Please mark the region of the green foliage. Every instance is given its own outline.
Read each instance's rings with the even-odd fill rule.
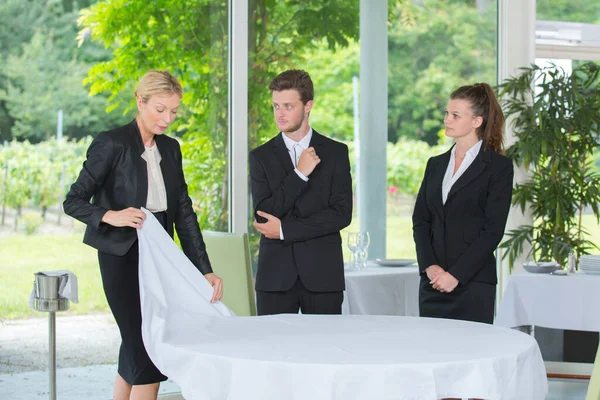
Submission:
[[[43,219],[40,215],[33,213],[27,213],[22,218],[24,225],[25,234],[29,236],[34,234],[39,226],[43,223]]]
[[[223,150],[216,152],[212,151],[216,146],[208,137],[199,136],[182,143],[182,153],[184,160],[184,171],[189,193],[194,203],[194,208],[200,218],[199,222],[202,226],[219,227],[228,227],[228,194],[226,189],[228,181],[226,159],[220,156]]]
[[[542,68],[535,66],[524,68],[521,75],[506,80],[501,86],[506,116],[513,116],[514,133],[519,140],[507,150],[507,155],[531,173],[530,180],[516,185],[512,201],[522,209],[529,208],[533,214],[534,226],[522,226],[508,233],[509,239],[500,246],[509,250],[505,253],[511,264],[523,251],[525,243],[533,244],[530,255],[539,260],[553,259],[565,266],[569,250],[573,248],[578,257],[599,247],[586,238],[587,233],[582,224],[583,211],[587,206],[592,209],[597,220],[600,216],[598,205],[600,201],[600,176],[593,164],[593,154],[598,145],[600,121],[600,86],[598,82],[600,67],[592,62],[575,67],[570,75],[555,67]]]
[[[92,94],[111,92],[111,106],[120,106],[119,94],[131,90],[131,86],[149,69],[168,69],[180,78],[185,90],[183,101],[184,109],[172,129],[185,139],[183,150],[186,161],[186,176],[201,222],[212,229],[227,230],[227,204],[228,114],[228,5],[227,1],[187,0],[175,3],[167,0],[145,1],[116,0],[100,2],[82,13],[80,38],[90,34],[92,38],[113,50],[113,59],[94,65],[87,78]],[[249,147],[254,148],[275,134],[268,85],[272,78],[284,69],[295,66],[302,67],[311,50],[320,49],[330,55],[332,50],[348,45],[358,35],[358,1],[349,2],[338,0],[283,1],[257,0],[249,3]],[[350,125],[346,118],[343,134],[348,134]]]
[[[28,206],[41,208],[43,213],[46,208],[61,202],[64,198],[71,184],[76,178],[85,156],[85,152],[91,142],[91,136],[77,141],[60,141],[52,140],[34,145],[27,142],[12,141],[5,145],[0,146],[0,188],[2,188],[1,205],[18,210]]]
[[[315,96],[314,105],[310,117],[310,123],[320,132],[328,136],[343,140],[352,140],[354,136],[353,99],[353,86],[352,81],[354,76],[359,77],[360,46],[357,41],[351,40],[347,47],[339,49],[333,52],[329,49],[328,43],[324,41],[317,43],[316,47],[306,52],[302,59],[295,63],[295,67],[309,71],[315,87]],[[273,118],[272,109],[268,107],[270,122]],[[274,135],[273,128],[270,132],[270,136]]]
[[[567,21],[581,23],[600,23],[600,2],[585,0],[536,0],[536,16],[538,20]]]
[[[443,112],[450,94],[457,87],[479,81],[484,81],[494,85],[496,58],[496,12],[495,1],[480,9],[474,8],[473,2],[444,0],[415,0],[392,3],[389,33],[389,57],[388,78],[389,82],[388,139],[394,143],[401,137],[424,140],[432,146],[438,142],[438,133],[443,127]]]
[[[80,138],[125,122],[127,118],[117,113],[106,115],[106,96],[89,97],[83,82],[92,63],[108,58],[110,53],[94,43],[78,49],[76,41],[78,6],[89,6],[90,0],[69,1],[5,0],[0,6],[0,57],[3,66],[0,70],[0,139],[7,140],[15,138],[37,142],[53,137],[56,131],[58,109],[62,109],[64,114],[63,133],[65,137]]]
[[[416,196],[423,178],[427,161],[431,157],[442,153],[448,150],[449,146],[443,144],[432,147],[422,141],[402,138],[395,144],[388,143],[387,156],[387,167],[388,187],[394,192]]]

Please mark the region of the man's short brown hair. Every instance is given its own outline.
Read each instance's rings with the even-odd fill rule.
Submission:
[[[272,91],[279,91],[294,89],[298,91],[303,104],[305,104],[309,101],[314,99],[314,90],[313,83],[308,72],[301,70],[288,70],[281,73],[273,79],[268,88]]]

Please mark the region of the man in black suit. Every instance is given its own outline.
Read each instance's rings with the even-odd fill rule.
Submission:
[[[309,126],[309,115],[313,105],[314,89],[309,73],[299,70],[288,70],[277,76],[270,84],[275,121],[280,133],[269,141],[250,152],[250,169],[253,201],[256,221],[254,225],[261,233],[258,267],[256,279],[257,309],[259,315],[286,313],[321,314],[340,314],[344,287],[343,257],[340,230],[349,225],[352,217],[352,184],[347,146],[319,134]]]

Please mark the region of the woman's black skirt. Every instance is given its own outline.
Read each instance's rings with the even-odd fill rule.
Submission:
[[[419,308],[420,316],[425,317],[445,318],[487,323],[492,325],[494,317],[494,309],[496,293],[496,285],[482,282],[470,282],[465,285],[460,284],[450,293],[442,293],[433,288],[430,284],[427,275],[421,277],[419,293]]]

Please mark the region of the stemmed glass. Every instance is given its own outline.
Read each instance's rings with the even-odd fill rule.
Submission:
[[[359,232],[348,232],[347,245],[351,253],[350,262],[349,260],[348,269],[351,270],[357,270],[357,253],[359,249]]]
[[[366,267],[367,250],[370,242],[370,236],[368,232],[348,232],[348,239],[347,243],[348,247],[351,252],[351,257],[348,268],[350,270],[357,270]]]
[[[366,268],[366,264],[369,244],[370,244],[370,236],[369,232],[361,232],[357,235],[359,236],[358,241],[358,246],[356,262],[357,266],[357,269],[361,269]]]

